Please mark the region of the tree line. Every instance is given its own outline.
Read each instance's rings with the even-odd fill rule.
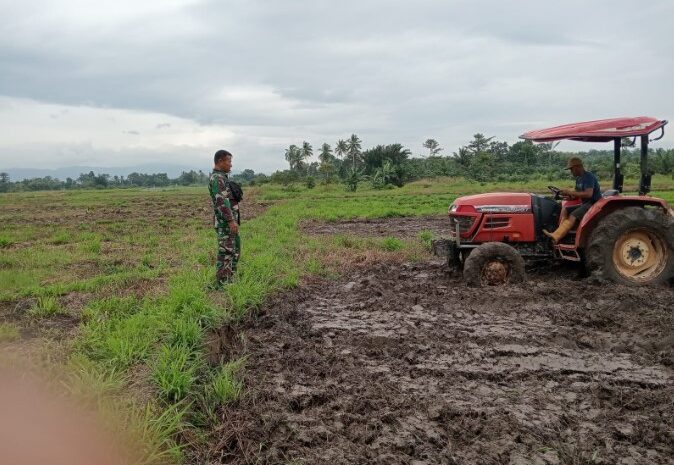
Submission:
[[[450,155],[442,155],[443,149],[435,139],[428,139],[421,145],[429,151],[422,156],[412,157],[411,151],[400,144],[378,145],[363,151],[361,139],[354,133],[347,139],[339,139],[333,148],[327,143],[323,143],[318,153],[317,160],[313,161],[314,151],[312,145],[305,141],[300,145],[290,145],[285,151],[285,159],[289,165],[289,169],[271,174],[270,181],[290,186],[303,181],[310,189],[318,182],[329,184],[335,182],[342,182],[348,190],[356,190],[359,183],[368,182],[376,189],[395,187],[417,179],[443,176],[462,177],[479,182],[525,182],[535,179],[545,179],[551,181],[568,178],[568,173],[564,169],[567,159],[573,156],[580,156],[585,160],[587,168],[603,179],[610,179],[613,175],[613,150],[592,150],[585,152],[565,152],[556,150],[556,144],[535,144],[530,141],[519,141],[513,144],[477,133],[472,140]],[[668,149],[649,149],[649,170],[654,174],[674,175],[674,149]],[[625,140],[622,152],[622,172],[629,177],[637,177],[640,171],[640,150],[632,147],[630,140]]]
[[[146,174],[134,172],[125,177],[94,172],[82,173],[75,179],[69,177],[64,181],[50,176],[27,179],[12,182],[8,173],[0,172],[0,192],[10,192],[56,190],[87,189],[127,188],[136,187],[160,187],[179,186],[202,185],[207,184],[210,174],[199,170],[183,171],[177,178],[171,178],[165,173]],[[256,174],[253,170],[247,169],[231,178],[244,184],[248,184],[257,179],[268,177],[263,174]]]
[[[231,178],[244,185],[271,183],[281,184],[288,188],[302,184],[310,188],[319,183],[327,184],[342,183],[347,190],[354,191],[363,183],[368,183],[376,189],[399,187],[410,181],[443,176],[462,177],[479,182],[525,182],[536,179],[556,180],[569,178],[564,168],[566,160],[572,156],[580,156],[585,162],[587,168],[604,180],[611,179],[613,174],[613,150],[592,150],[584,152],[565,152],[556,150],[556,144],[535,144],[529,141],[519,141],[513,144],[477,133],[469,142],[449,155],[441,154],[444,150],[435,139],[428,139],[421,144],[428,152],[413,158],[411,151],[400,144],[378,145],[364,150],[362,141],[355,133],[346,139],[339,139],[333,146],[323,142],[317,152],[308,141],[288,146],[283,153],[289,169],[277,171],[270,176],[247,169]],[[68,178],[64,181],[50,177],[28,179],[12,182],[7,173],[0,173],[0,192],[97,188],[154,187],[201,185],[208,183],[209,173],[191,170],[182,172],[177,178],[171,179],[164,173],[149,174],[132,173],[125,177],[83,172],[77,179]],[[674,149],[650,148],[649,153],[649,171],[654,174],[674,175]],[[640,170],[640,150],[632,147],[629,140],[625,140],[622,155],[621,171],[628,177],[638,177]]]

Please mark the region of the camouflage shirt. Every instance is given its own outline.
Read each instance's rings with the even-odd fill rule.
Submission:
[[[234,201],[227,182],[228,178],[228,174],[220,170],[214,169],[209,180],[209,192],[212,200],[214,212],[214,224],[215,228],[222,228],[230,222],[238,220],[238,203]]]

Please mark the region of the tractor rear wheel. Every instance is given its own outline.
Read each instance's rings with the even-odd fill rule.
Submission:
[[[479,287],[489,285],[503,285],[511,283],[518,283],[525,280],[525,265],[524,260],[520,254],[511,246],[507,244],[498,242],[489,242],[479,246],[472,251],[465,261],[463,275],[467,284],[472,287]]]
[[[609,214],[603,218],[590,235],[585,253],[588,271],[594,276],[620,283],[637,286],[663,283],[674,277],[674,220],[659,209],[648,209],[640,207],[628,207]]]

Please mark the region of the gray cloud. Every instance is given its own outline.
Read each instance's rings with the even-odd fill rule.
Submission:
[[[11,160],[0,165],[0,171],[29,167],[53,169],[62,167],[79,165],[109,167],[129,167],[153,163],[160,167],[162,163],[173,166],[178,165],[208,171],[212,166],[214,153],[217,147],[187,146],[166,147],[153,149],[142,148],[102,149],[86,143],[81,144],[60,144],[23,146],[14,148],[11,152]],[[246,169],[269,174],[278,169],[284,169],[285,162],[274,147],[262,145],[252,140],[244,140],[237,144],[238,150],[234,151],[233,167],[236,172]],[[50,162],[57,158],[58,163]],[[45,153],[49,158],[45,159]]]
[[[23,5],[9,5],[0,20],[1,95],[67,105],[126,109],[170,115],[194,121],[198,125],[236,127],[239,135],[234,148],[281,155],[284,142],[307,139],[318,145],[357,132],[368,145],[398,141],[420,152],[423,139],[434,136],[450,151],[479,131],[512,141],[525,129],[579,120],[639,114],[674,118],[674,95],[668,80],[674,72],[674,46],[669,39],[674,3],[665,0],[649,2],[637,8],[627,0],[586,2],[571,0],[558,5],[533,1],[435,1],[347,0],[340,2],[287,0],[275,2],[246,0],[189,2],[153,2],[124,4],[119,12],[75,13],[76,7],[65,8],[61,18],[31,17],[43,2],[33,0]],[[155,129],[170,129],[166,122]]]

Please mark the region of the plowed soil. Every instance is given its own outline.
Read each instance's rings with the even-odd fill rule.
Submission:
[[[245,396],[224,413],[219,440],[211,455],[214,462],[242,464],[592,464],[673,464],[674,456],[674,291],[670,288],[640,289],[611,285],[595,285],[579,280],[568,269],[553,269],[531,275],[528,282],[518,286],[470,289],[436,262],[384,266],[353,272],[347,279],[311,283],[271,299],[242,329],[248,355]]]
[[[309,221],[303,224],[303,232],[314,235],[339,234],[352,235],[366,237],[375,237],[388,236],[402,238],[416,238],[421,231],[430,231],[439,237],[448,235],[449,221],[447,215],[436,215],[432,216],[406,217],[391,218],[357,219],[335,222]]]

